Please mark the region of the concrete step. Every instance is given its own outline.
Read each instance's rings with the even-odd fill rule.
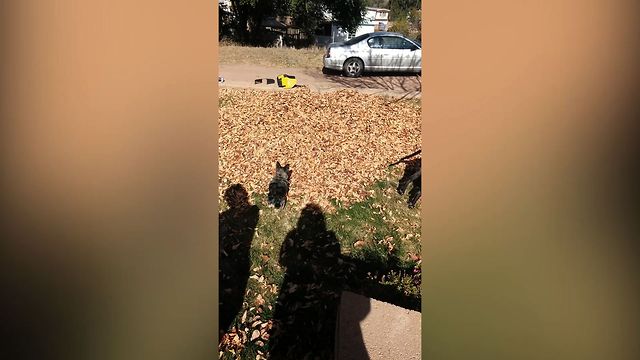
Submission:
[[[390,359],[419,360],[421,356],[421,313],[346,291],[343,291],[338,316],[338,324],[336,330],[336,360],[365,360]]]

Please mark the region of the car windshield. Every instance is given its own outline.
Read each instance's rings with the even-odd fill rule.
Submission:
[[[353,38],[349,40],[344,43],[346,45],[353,45],[369,37],[370,34],[364,34]]]

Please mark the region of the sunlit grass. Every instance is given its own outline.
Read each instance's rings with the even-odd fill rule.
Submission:
[[[401,168],[396,168],[388,172],[387,178],[371,185],[371,197],[346,207],[336,201],[332,201],[336,209],[332,212],[325,212],[327,228],[335,233],[340,245],[342,255],[351,258],[374,264],[384,264],[393,261],[402,268],[414,268],[421,250],[420,205],[415,209],[407,208],[406,197],[396,193],[397,180],[401,175]],[[260,216],[250,250],[251,270],[243,307],[236,319],[237,329],[249,336],[253,330],[251,326],[251,321],[268,322],[271,318],[284,276],[284,270],[279,263],[280,248],[288,232],[295,228],[300,214],[293,206],[278,210],[268,207],[266,203],[266,196],[253,193],[251,202],[260,208]],[[420,288],[411,275],[394,272],[390,272],[377,282],[390,290],[395,290],[392,294],[403,294],[409,297],[420,298]],[[223,359],[255,359],[259,351],[265,354],[268,349],[268,341],[261,340],[251,341],[247,339],[242,349],[234,353],[227,351],[223,353]],[[221,203],[221,211],[226,210],[226,205]],[[264,301],[263,305],[259,311],[257,305]],[[245,311],[247,312],[244,323],[242,318]]]
[[[221,43],[219,47],[219,64],[246,64],[268,66],[318,69],[322,69],[322,58],[325,51],[324,47],[314,47],[297,49],[293,48],[276,48],[254,47],[225,43]]]

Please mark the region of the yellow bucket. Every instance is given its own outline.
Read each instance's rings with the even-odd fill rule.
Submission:
[[[292,88],[297,84],[297,80],[295,76],[283,74],[281,74],[277,76],[278,87],[283,87],[288,89]]]

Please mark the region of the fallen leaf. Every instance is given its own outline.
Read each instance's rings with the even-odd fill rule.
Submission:
[[[262,90],[221,88],[219,94],[221,98],[225,98],[226,106],[220,108],[219,125],[219,198],[222,203],[224,191],[230,183],[242,183],[250,194],[266,194],[270,177],[273,171],[275,160],[290,162],[294,171],[291,182],[290,202],[318,202],[328,211],[335,210],[327,199],[339,199],[346,206],[369,195],[368,188],[374,181],[389,175],[387,165],[416,150],[421,142],[421,109],[419,103],[408,101],[391,101],[384,97],[360,93],[348,89],[325,93],[315,92],[304,88],[283,92],[266,91]],[[272,146],[275,138],[279,146]],[[399,166],[391,170],[397,173]],[[277,108],[278,114],[271,114]]]
[[[260,332],[258,330],[254,330],[252,333],[250,340],[252,341],[256,339],[260,336]]]

